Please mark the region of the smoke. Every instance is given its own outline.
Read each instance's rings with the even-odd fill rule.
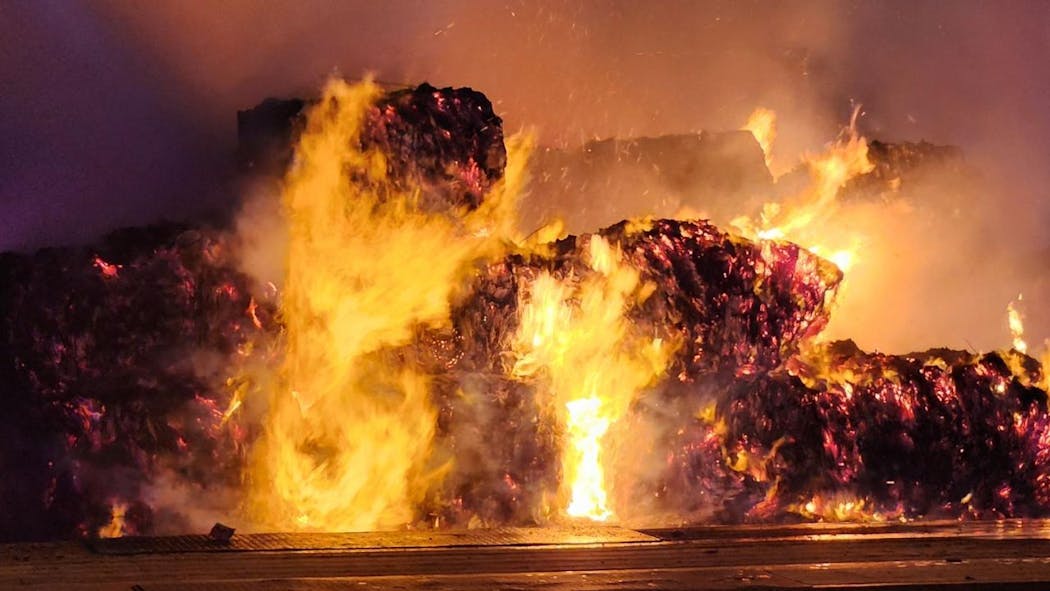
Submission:
[[[866,50],[853,53],[853,67],[840,82],[866,108],[861,127],[867,136],[891,141],[924,140],[961,146],[971,169],[967,174],[952,168],[932,173],[917,186],[902,188],[900,199],[912,206],[909,212],[851,211],[841,223],[868,225],[873,238],[867,251],[880,262],[849,277],[842,304],[829,331],[840,337],[852,331],[862,345],[900,352],[939,345],[982,350],[1009,346],[1005,307],[1021,292],[1028,303],[1026,331],[1035,343],[1050,335],[1050,319],[1044,303],[1050,298],[1047,220],[1050,216],[1050,172],[1042,164],[1050,150],[1050,115],[1045,108],[1050,82],[1037,75],[1034,61],[1050,57],[1050,7],[1029,2],[1000,5],[978,3],[949,10],[932,3],[917,3],[907,11],[893,11],[871,5],[857,5],[849,37],[865,41]]]
[[[934,224],[913,243],[896,247],[900,281],[889,274],[879,290],[888,294],[876,325],[920,318],[915,330],[930,331],[932,340],[861,331],[854,334],[864,345],[894,349],[936,343],[984,348],[1003,342],[1002,307],[1019,291],[1036,304],[1048,295],[1046,254],[1050,172],[1042,165],[1050,151],[1050,114],[1044,109],[1050,81],[1039,73],[1050,54],[1049,8],[1042,2],[883,5],[842,3],[661,2],[657,7],[622,1],[597,3],[531,2],[272,2],[264,10],[245,0],[215,6],[180,2],[142,4],[118,0],[89,6],[44,3],[8,4],[0,20],[4,78],[11,83],[0,98],[5,135],[0,141],[1,250],[83,241],[113,227],[236,208],[236,191],[226,181],[234,147],[233,113],[268,96],[313,95],[333,70],[352,77],[372,70],[380,80],[472,86],[488,94],[510,130],[534,125],[542,144],[573,147],[589,139],[737,129],[754,106],[768,106],[780,115],[777,155],[811,152],[836,133],[854,101],[866,105],[860,128],[870,137],[960,145],[985,178],[987,188],[970,211],[981,224]],[[1050,314],[1033,304],[1028,316],[1033,342],[1050,333]],[[923,322],[916,300],[932,301],[938,321]],[[901,295],[928,286],[921,298]],[[973,327],[953,331],[952,322]]]
[[[1040,74],[1050,54],[1049,9],[1042,3],[913,3],[907,7],[834,3],[660,3],[656,7],[621,1],[578,5],[558,2],[338,3],[277,1],[265,6],[239,0],[218,7],[191,3],[135,3],[118,0],[89,6],[42,3],[5,5],[0,14],[0,65],[6,85],[0,99],[3,135],[0,139],[0,250],[88,240],[110,227],[240,207],[237,228],[244,268],[263,285],[283,276],[284,223],[270,186],[240,191],[226,183],[234,149],[234,113],[269,96],[313,96],[332,70],[352,77],[371,70],[383,81],[473,86],[490,96],[509,130],[534,125],[544,144],[570,148],[592,139],[738,129],[755,106],[768,106],[780,115],[777,158],[815,151],[836,133],[855,102],[866,105],[860,128],[867,137],[958,144],[980,176],[947,171],[886,200],[843,204],[833,223],[859,229],[865,237],[859,265],[850,273],[827,337],[854,338],[866,348],[900,351],[943,345],[979,349],[1007,346],[1006,304],[1023,292],[1030,343],[1050,334],[1050,270],[1046,261],[1050,141],[1049,80]],[[199,493],[160,481],[156,490],[172,489],[174,507]],[[661,420],[653,419],[652,432],[663,437]]]
[[[257,178],[242,190],[243,202],[235,218],[233,243],[237,248],[237,258],[240,269],[256,282],[255,289],[256,293],[273,296],[282,285],[285,272],[284,265],[287,257],[288,235],[288,222],[282,210],[279,185],[273,179]]]
[[[1007,323],[1006,305],[1023,292],[1026,300],[1044,302],[1049,294],[1034,281],[1046,276],[1048,268],[1029,276],[1024,270],[1038,260],[1029,238],[1022,237],[1023,223],[1013,227],[1002,220],[1001,204],[995,199],[1004,189],[986,177],[952,167],[938,167],[878,200],[857,200],[844,203],[829,223],[837,228],[847,228],[861,239],[856,264],[846,273],[825,339],[854,339],[862,348],[902,354],[941,346],[978,351],[1010,348],[1011,338]],[[1026,328],[1029,335],[1050,335],[1050,325],[1033,313]]]

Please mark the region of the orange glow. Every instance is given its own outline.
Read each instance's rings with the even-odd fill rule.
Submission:
[[[118,276],[121,265],[110,264],[98,256],[95,256],[93,262],[94,264],[99,270],[104,277],[110,278],[114,278]]]
[[[1043,380],[1041,386],[1042,389],[1046,390],[1050,390],[1050,339],[1044,340],[1044,350],[1041,359],[1041,363],[1043,374]]]
[[[900,512],[894,511],[883,513],[871,510],[869,502],[864,499],[852,497],[847,495],[833,494],[829,495],[817,495],[805,503],[796,508],[797,513],[808,518],[826,522],[883,522],[889,520],[900,519]]]

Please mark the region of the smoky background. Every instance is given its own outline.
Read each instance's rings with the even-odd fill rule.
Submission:
[[[864,106],[859,128],[866,137],[890,141],[920,140],[959,145],[975,173],[963,184],[949,174],[900,195],[912,208],[845,203],[828,225],[859,227],[867,237],[826,336],[856,339],[861,346],[899,352],[934,346],[986,349],[1008,345],[1005,304],[1023,292],[1029,342],[1035,344],[1050,334],[1050,237],[1047,232],[1050,140],[1050,79],[1043,74],[1050,54],[1050,7],[1041,2],[652,2],[268,2],[236,0],[219,5],[177,2],[9,2],[0,7],[0,118],[0,251],[89,241],[108,229],[165,218],[181,219],[237,209],[247,189],[234,179],[235,113],[271,96],[313,96],[332,72],[353,78],[370,71],[385,82],[470,86],[489,95],[509,132],[532,126],[543,146],[572,147],[592,139],[738,129],[756,105],[771,108],[779,115],[775,160],[790,162],[834,138],[856,103]],[[280,229],[265,230],[266,205],[257,206],[254,240],[281,242]],[[536,193],[523,206],[544,199]]]

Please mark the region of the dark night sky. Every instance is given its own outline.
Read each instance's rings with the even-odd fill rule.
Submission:
[[[771,106],[781,115],[784,152],[819,145],[846,119],[851,99],[865,104],[864,130],[877,137],[957,143],[992,176],[1010,179],[1004,194],[991,196],[1024,221],[1018,233],[1037,243],[1047,241],[1050,140],[1050,2],[815,2],[793,3],[707,2],[352,2],[276,1],[186,2],[9,0],[0,4],[0,250],[83,241],[117,226],[194,214],[235,196],[228,176],[235,142],[235,112],[267,97],[311,93],[334,70],[351,77],[372,70],[383,80],[472,86],[489,94],[511,129],[534,124],[545,143],[567,143],[616,134],[649,134],[738,127],[755,105]]]

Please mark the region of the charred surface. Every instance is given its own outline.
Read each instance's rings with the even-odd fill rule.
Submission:
[[[238,440],[244,435],[219,427],[229,395],[219,374],[235,351],[260,331],[246,312],[251,307],[257,318],[269,319],[273,309],[252,304],[247,277],[235,270],[219,233],[172,225],[118,231],[93,248],[45,249],[33,255],[5,254],[0,261],[0,367],[3,377],[3,401],[11,410],[0,418],[4,434],[3,470],[9,477],[0,482],[0,501],[11,510],[0,511],[0,540],[30,540],[68,537],[71,533],[92,534],[110,518],[110,504],[126,502],[131,529],[149,530],[152,517],[141,487],[163,468],[203,486],[238,480]],[[213,376],[201,368],[212,365]]]
[[[360,148],[381,150],[387,157],[389,175],[409,186],[422,188],[425,208],[436,211],[476,208],[494,183],[501,178],[506,162],[506,151],[503,140],[502,121],[493,111],[491,103],[485,95],[469,88],[437,88],[425,83],[417,87],[391,91],[384,95],[368,113]],[[297,99],[268,99],[254,108],[238,113],[238,150],[242,169],[270,176],[282,176],[293,161],[295,144],[304,124],[306,111],[318,103]]]

